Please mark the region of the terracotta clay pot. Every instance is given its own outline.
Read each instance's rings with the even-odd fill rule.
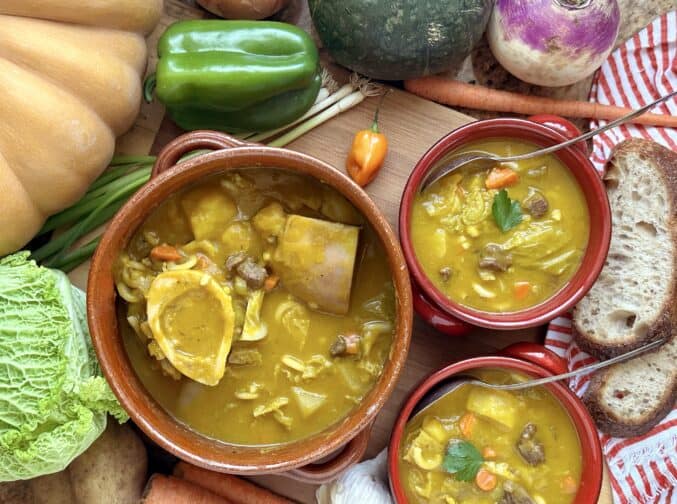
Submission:
[[[400,473],[399,464],[405,427],[418,403],[440,384],[456,374],[479,368],[499,368],[509,371],[520,372],[537,378],[566,373],[568,369],[566,361],[541,345],[525,342],[511,345],[494,356],[476,357],[451,364],[433,373],[414,389],[401,410],[392,431],[388,454],[388,470],[391,492],[397,504],[408,504]],[[544,386],[553,394],[568,413],[579,437],[582,457],[581,481],[576,495],[573,501],[577,504],[596,504],[600,495],[603,475],[603,459],[600,442],[595,424],[581,400],[564,383],[556,382]]]
[[[158,445],[187,462],[216,471],[239,474],[283,473],[294,478],[314,482],[327,481],[360,459],[366,450],[373,421],[392,392],[406,360],[411,334],[413,313],[409,276],[397,238],[383,215],[363,190],[335,168],[310,156],[287,150],[245,143],[218,132],[208,131],[195,131],[179,137],[166,146],[159,155],[153,170],[152,179],[127,202],[110,223],[92,260],[88,281],[87,298],[88,321],[94,346],[104,374],[117,398],[136,424]],[[375,230],[385,249],[397,295],[397,321],[390,359],[386,362],[382,375],[372,389],[352,412],[318,434],[297,441],[270,447],[238,446],[211,439],[190,429],[167,413],[149,394],[136,375],[125,351],[116,316],[117,297],[113,281],[112,266],[135,232],[157,206],[173,193],[208,176],[231,170],[258,166],[273,167],[311,176],[331,186],[348,199],[365,217]],[[181,156],[198,149],[216,149],[210,153],[200,155],[176,164]]]
[[[513,118],[488,119],[467,124],[446,135],[430,148],[419,161],[410,175],[404,190],[399,213],[399,229],[402,248],[412,276],[415,309],[420,316],[439,331],[455,336],[467,333],[472,325],[496,329],[518,329],[542,325],[572,308],[590,289],[599,275],[606,259],[611,237],[611,212],[605,188],[601,178],[590,162],[583,142],[558,151],[555,153],[576,179],[585,197],[590,217],[590,231],[588,244],[580,266],[568,283],[551,297],[537,305],[516,311],[502,313],[481,311],[460,304],[450,299],[434,285],[425,273],[415,254],[410,232],[410,221],[414,199],[425,175],[449,153],[470,142],[491,138],[512,138],[545,147],[560,143],[581,133],[572,123],[555,115],[532,116],[529,120]]]

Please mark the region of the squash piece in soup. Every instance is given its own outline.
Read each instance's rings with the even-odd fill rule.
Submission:
[[[284,230],[287,216],[282,206],[278,202],[273,202],[262,209],[254,216],[252,220],[254,228],[267,240],[278,237]]]
[[[234,202],[218,187],[205,186],[194,189],[187,193],[180,201],[185,214],[189,221],[195,240],[210,239],[216,239],[220,237],[229,223],[237,214],[237,208]]]
[[[470,411],[480,416],[493,421],[507,430],[513,429],[517,421],[518,411],[518,403],[515,396],[506,391],[485,389],[486,388],[476,387],[471,390],[468,396],[466,408]]]
[[[327,395],[313,392],[304,389],[300,387],[292,387],[292,393],[296,400],[303,417],[306,418],[316,412],[327,400]]]
[[[286,287],[292,294],[318,308],[336,314],[344,314],[348,312],[353,274],[356,258],[359,234],[358,227],[295,215],[289,215],[273,258],[273,267]]]
[[[170,363],[181,373],[200,383],[213,386],[219,382],[225,371],[226,359],[232,343],[234,317],[230,296],[209,274],[193,270],[178,270],[161,273],[152,281],[148,294],[147,309],[148,321],[155,340]]]
[[[227,256],[241,252],[253,255],[257,255],[261,249],[261,244],[258,235],[254,230],[251,224],[247,221],[235,221],[228,225],[223,232],[221,236],[221,241],[224,251]]]

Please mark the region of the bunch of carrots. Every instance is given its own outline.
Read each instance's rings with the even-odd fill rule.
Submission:
[[[155,474],[150,478],[140,504],[293,504],[291,501],[236,476],[218,473],[197,467],[180,461],[175,467],[172,476]]]

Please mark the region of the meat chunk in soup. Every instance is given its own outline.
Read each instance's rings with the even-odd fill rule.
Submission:
[[[527,491],[519,485],[509,480],[506,480],[503,486],[504,492],[498,504],[536,504]]]
[[[547,199],[540,191],[530,188],[528,196],[522,201],[522,205],[533,217],[538,218],[543,217],[547,213],[549,206]]]
[[[545,455],[543,445],[536,440],[535,437],[537,429],[535,424],[527,423],[524,428],[516,445],[517,449],[524,460],[529,464],[535,466],[545,462]]]
[[[512,256],[500,246],[496,244],[490,243],[483,249],[479,264],[479,268],[496,271],[505,272],[512,264]]]
[[[266,268],[255,262],[252,258],[248,257],[237,266],[236,270],[238,275],[245,280],[248,286],[253,289],[260,289],[263,285],[268,275]]]

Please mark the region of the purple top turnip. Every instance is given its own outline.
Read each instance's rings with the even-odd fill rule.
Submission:
[[[527,82],[545,86],[560,86],[574,83],[590,75],[602,64],[613,48],[619,29],[620,13],[616,0],[497,0],[486,33],[493,53],[499,62],[515,76]]]

